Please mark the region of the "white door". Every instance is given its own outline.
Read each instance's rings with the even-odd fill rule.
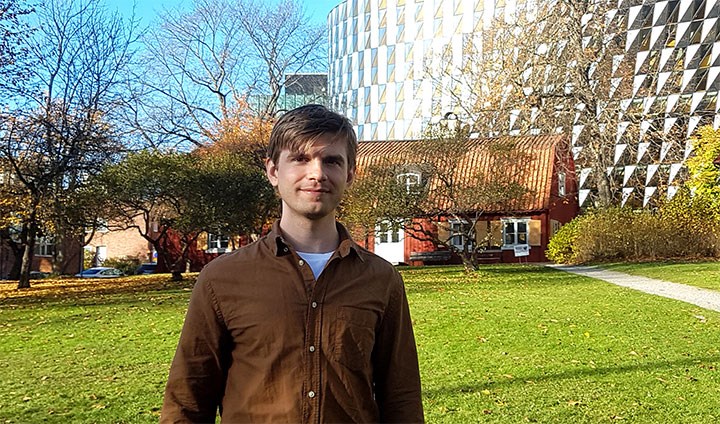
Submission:
[[[400,225],[389,221],[382,221],[377,226],[375,232],[375,238],[374,253],[393,264],[397,264],[405,261],[404,254],[404,231]]]

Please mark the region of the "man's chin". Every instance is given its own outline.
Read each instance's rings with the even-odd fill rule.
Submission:
[[[332,212],[322,211],[310,211],[312,212],[307,212],[304,214],[306,218],[315,221],[320,220],[327,217],[332,214]]]

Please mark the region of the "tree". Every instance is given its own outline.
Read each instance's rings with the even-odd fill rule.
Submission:
[[[686,182],[686,186],[690,189],[695,198],[703,198],[710,202],[715,212],[715,216],[720,216],[720,130],[715,130],[711,127],[707,126],[700,129],[698,135],[693,141],[694,146],[693,155],[687,161],[688,171],[689,175]]]
[[[29,63],[22,61],[23,56],[27,55],[26,39],[33,33],[29,25],[22,19],[27,15],[31,14],[35,10],[31,7],[24,7],[21,1],[17,0],[0,0],[0,90],[17,85],[27,76]]]
[[[66,226],[65,205],[70,197],[85,184],[88,177],[98,171],[102,164],[115,160],[117,153],[123,149],[117,128],[113,123],[115,110],[123,93],[123,75],[133,61],[136,23],[106,12],[99,0],[68,1],[50,0],[37,10],[38,29],[26,41],[29,76],[23,83],[7,89],[12,97],[13,107],[0,115],[0,158],[4,170],[12,175],[29,200],[24,210],[20,241],[24,250],[19,281],[19,288],[29,287],[29,274],[36,238],[42,234],[53,234],[60,240],[70,231]],[[55,263],[62,262],[63,251],[57,245]],[[51,229],[45,225],[52,221]]]
[[[325,31],[323,27],[311,24],[299,2],[292,0],[283,1],[273,6],[248,0],[237,1],[223,0],[195,0],[191,11],[167,10],[161,16],[161,25],[150,30],[144,40],[147,51],[146,66],[141,77],[145,84],[130,100],[127,119],[134,124],[147,140],[155,145],[172,142],[196,147],[210,144],[215,141],[213,129],[223,122],[235,119],[234,113],[252,107],[255,115],[264,119],[271,118],[277,110],[277,103],[285,83],[284,79],[287,74],[325,68]]]
[[[488,28],[468,39],[461,66],[439,72],[443,93],[453,96],[460,116],[475,125],[472,130],[484,135],[511,134],[554,134],[559,130],[572,135],[572,146],[578,167],[588,169],[593,188],[592,200],[599,208],[628,200],[620,198],[621,188],[628,180],[640,187],[645,181],[632,174],[636,167],[625,167],[638,156],[650,162],[651,153],[658,154],[665,142],[670,143],[683,136],[677,127],[665,128],[658,119],[666,115],[664,104],[660,101],[653,103],[655,93],[666,94],[672,84],[662,85],[659,75],[663,68],[658,50],[641,56],[637,53],[653,49],[651,42],[664,46],[672,41],[667,30],[654,40],[646,30],[634,38],[627,38],[627,9],[619,10],[617,2],[606,0],[557,0],[545,2],[528,2],[513,13],[497,17]],[[633,78],[635,62],[626,59],[636,57],[646,78]],[[675,148],[664,160],[681,159],[682,152]],[[681,73],[675,72],[673,80]]]
[[[467,270],[478,269],[477,254],[483,247],[476,243],[476,226],[485,212],[513,211],[531,194],[522,180],[525,168],[531,160],[527,153],[517,148],[515,140],[506,138],[482,139],[471,138],[468,126],[451,127],[443,122],[429,126],[422,141],[396,142],[391,153],[360,158],[361,168],[344,204],[341,215],[351,227],[360,228],[369,233],[380,221],[401,226],[409,236],[455,252],[461,257]],[[461,222],[460,233],[450,231],[449,222]],[[459,237],[462,243],[455,243]]]
[[[131,154],[119,163],[108,167],[96,177],[88,188],[88,196],[99,200],[104,207],[104,217],[110,230],[123,230],[134,229],[154,247],[160,259],[173,274],[175,281],[180,279],[189,255],[189,250],[203,231],[218,234],[258,234],[276,205],[275,196],[261,169],[257,167],[251,154],[235,151],[200,151],[191,153],[165,152],[147,150]]]

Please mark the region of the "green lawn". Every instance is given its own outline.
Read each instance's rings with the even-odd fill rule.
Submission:
[[[660,422],[706,423],[720,420],[720,344],[720,315],[694,306],[645,294],[547,268],[517,265],[488,267],[468,276],[458,268],[403,269],[419,348],[427,422],[432,423],[518,422],[589,423],[616,421],[645,423]],[[117,423],[156,422],[167,372],[186,307],[189,283],[179,287],[148,279],[146,285],[129,278],[112,289],[77,291],[42,289],[20,297],[2,283],[0,289],[0,423],[52,422],[59,423]]]
[[[709,289],[720,291],[720,261],[713,262],[659,262],[628,264],[624,263],[601,265],[601,267],[611,270],[650,277],[678,283],[686,284]]]

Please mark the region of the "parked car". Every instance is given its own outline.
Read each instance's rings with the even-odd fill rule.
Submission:
[[[156,272],[157,267],[157,263],[142,263],[136,270],[135,274],[141,275],[146,274],[152,274]]]
[[[47,278],[50,274],[46,272],[36,271],[31,271],[29,274],[29,278],[32,279],[40,279]]]
[[[121,277],[125,275],[121,270],[115,268],[105,267],[94,267],[85,270],[75,275],[75,277],[86,278],[114,278]]]

